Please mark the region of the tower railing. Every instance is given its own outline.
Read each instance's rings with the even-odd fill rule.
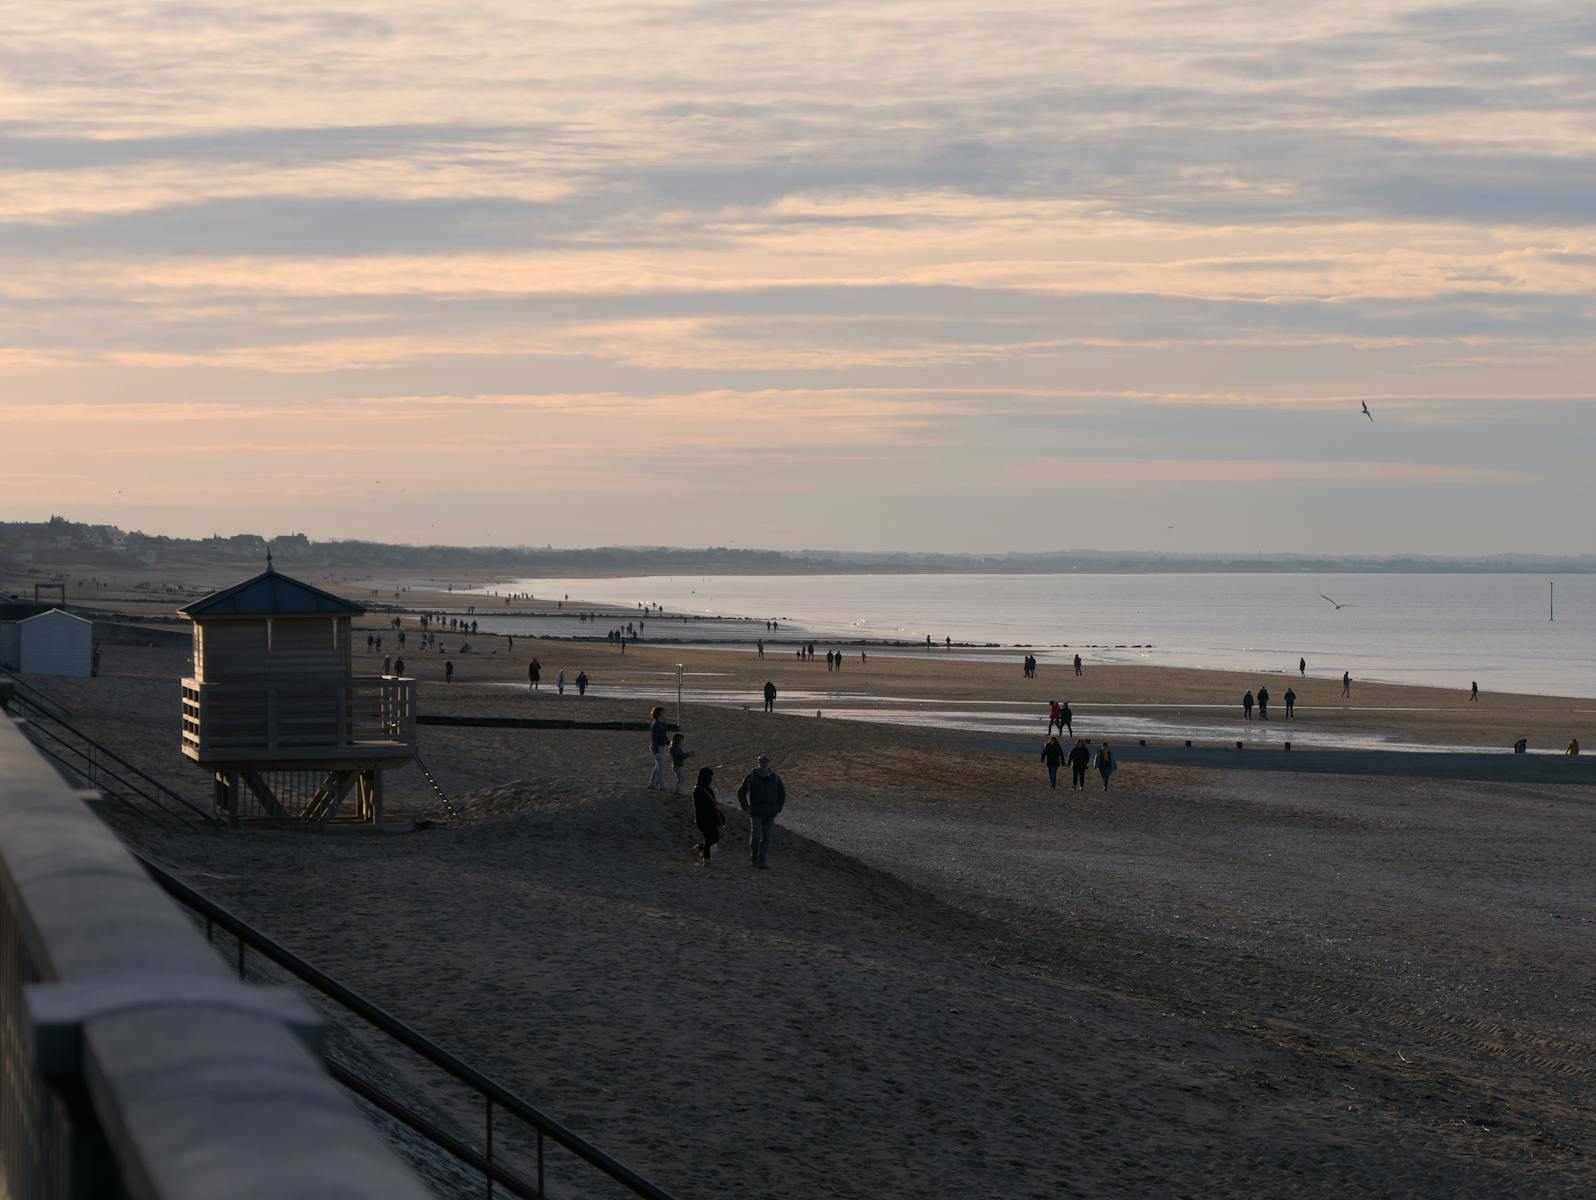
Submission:
[[[200,762],[217,761],[407,757],[415,742],[416,680],[406,677],[385,675],[207,683],[190,677],[182,680],[182,746],[184,753]]]

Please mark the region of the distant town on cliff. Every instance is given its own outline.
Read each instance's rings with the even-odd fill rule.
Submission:
[[[1596,555],[1546,556],[1519,554],[1461,557],[1414,554],[1389,556],[1315,556],[1274,553],[1201,554],[1064,549],[1042,552],[980,554],[817,550],[783,551],[726,547],[615,546],[584,548],[411,545],[355,540],[314,541],[302,533],[180,538],[53,516],[44,522],[0,522],[0,564],[9,575],[78,571],[165,570],[191,566],[264,564],[268,547],[282,569],[435,577],[448,574],[532,577],[704,574],[829,574],[1144,572],[1596,572]]]

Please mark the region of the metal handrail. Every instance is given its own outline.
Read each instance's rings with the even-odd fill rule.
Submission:
[[[117,791],[114,785],[106,785],[103,781],[96,784],[96,789],[103,794],[108,794],[120,801],[139,819],[156,824],[156,819],[148,812]],[[37,752],[56,763],[65,770],[82,775],[82,770],[49,746],[37,740],[32,740],[33,747]],[[75,753],[81,753],[61,742],[63,747]],[[41,727],[36,727],[40,733],[49,733]],[[56,740],[61,740],[53,734],[48,734]],[[162,808],[163,815],[167,812]]]
[[[546,1136],[638,1196],[653,1200],[674,1200],[670,1194],[582,1138],[573,1131],[403,1023],[395,1017],[298,956],[143,856],[134,855],[155,882],[182,904],[228,931],[239,941],[240,970],[246,944],[328,998],[408,1048],[483,1097],[489,1103],[489,1152],[491,1156],[491,1106],[497,1105],[532,1126],[539,1133],[539,1159],[541,1176],[542,1138]]]
[[[396,1100],[328,1056],[324,1061],[325,1068],[335,1080],[375,1107],[405,1124],[457,1158],[524,1200],[543,1200],[544,1194],[541,1182],[533,1184],[472,1148],[414,1110]],[[542,1137],[539,1133],[540,1177],[541,1165]]]
[[[10,679],[14,685],[29,695],[19,695],[15,697],[25,702],[32,702],[37,706],[41,703],[57,710],[69,718],[72,714],[70,710],[18,676],[14,671],[0,665],[0,674]]]
[[[217,827],[217,819],[63,719],[49,713],[30,698],[18,695],[13,699],[29,711],[26,715],[33,726],[82,758],[87,765],[87,770],[81,771],[75,765],[71,768],[88,778],[91,784],[95,782],[93,772],[98,771],[108,776],[115,782],[170,813],[167,799],[181,806],[213,828]],[[155,795],[149,795],[118,772],[95,760],[94,754],[109,760],[155,790]],[[88,751],[70,745],[43,722],[58,726],[84,743]]]

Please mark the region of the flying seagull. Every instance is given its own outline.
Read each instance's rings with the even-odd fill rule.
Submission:
[[[1362,414],[1366,416],[1373,422],[1372,414],[1368,408],[1366,401],[1362,401]]]
[[[1351,606],[1345,604],[1336,602],[1331,598],[1321,593],[1321,597],[1331,603],[1335,608],[1338,611],[1345,607]]]

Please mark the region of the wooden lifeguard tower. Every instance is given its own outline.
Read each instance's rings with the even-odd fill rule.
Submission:
[[[406,764],[414,754],[416,680],[392,675],[356,677],[353,672],[351,622],[364,608],[274,571],[269,553],[265,572],[178,610],[193,622],[193,676],[182,681],[182,752],[214,774],[217,812],[235,825],[243,821],[321,825],[333,820],[376,822],[382,817],[382,771]],[[353,811],[343,807],[353,792]]]

